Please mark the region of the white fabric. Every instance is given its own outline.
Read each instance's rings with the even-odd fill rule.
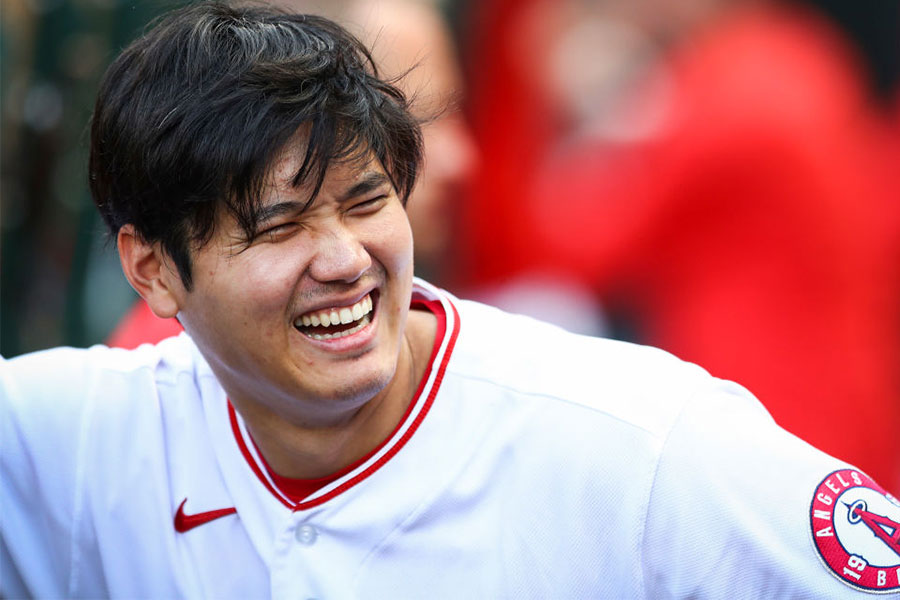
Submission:
[[[236,441],[245,433],[239,418],[236,437],[225,394],[187,334],[129,352],[98,347],[86,350],[56,349],[0,363],[2,470],[0,496],[2,597],[257,598],[841,598],[856,595],[821,566],[809,536],[809,507],[813,492],[824,476],[843,465],[776,427],[760,404],[746,390],[655,349],[570,334],[550,325],[451,297],[418,280],[417,295],[439,299],[448,323],[438,357],[425,377],[430,379],[403,426],[414,431],[407,439],[390,440],[383,451],[400,448],[377,468],[364,465],[296,509],[267,489]],[[188,515],[233,506],[238,511],[182,533],[174,531],[173,517],[184,498]],[[359,482],[335,495],[334,489],[352,479]]]

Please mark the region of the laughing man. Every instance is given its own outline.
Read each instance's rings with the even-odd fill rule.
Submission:
[[[125,276],[159,317],[177,317],[187,333],[134,351],[55,349],[7,360],[0,365],[2,411],[2,597],[445,598],[839,597],[900,589],[900,548],[887,523],[900,523],[900,505],[865,474],[815,450],[777,427],[750,393],[658,350],[571,334],[546,324],[459,299],[413,276],[413,242],[404,206],[421,165],[421,136],[403,93],[378,77],[367,50],[339,26],[320,18],[205,2],[172,12],[121,54],[104,77],[92,122],[90,178],[94,200],[115,238]]]

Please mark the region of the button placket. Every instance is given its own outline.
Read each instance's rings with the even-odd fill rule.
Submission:
[[[295,538],[298,543],[304,546],[311,546],[315,544],[318,538],[318,532],[316,528],[309,524],[304,523],[297,526],[295,530]]]

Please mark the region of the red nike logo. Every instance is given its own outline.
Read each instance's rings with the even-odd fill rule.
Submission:
[[[198,513],[193,515],[186,515],[183,510],[187,498],[185,498],[179,506],[174,518],[174,526],[176,531],[180,533],[186,532],[193,528],[197,527],[219,518],[233,514],[237,512],[235,508],[227,508]]]

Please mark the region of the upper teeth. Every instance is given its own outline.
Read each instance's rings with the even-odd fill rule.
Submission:
[[[373,308],[373,303],[370,296],[366,295],[362,300],[349,307],[333,308],[305,314],[297,318],[294,322],[295,326],[325,326],[341,324],[347,324],[357,321],[367,314],[371,312]]]

